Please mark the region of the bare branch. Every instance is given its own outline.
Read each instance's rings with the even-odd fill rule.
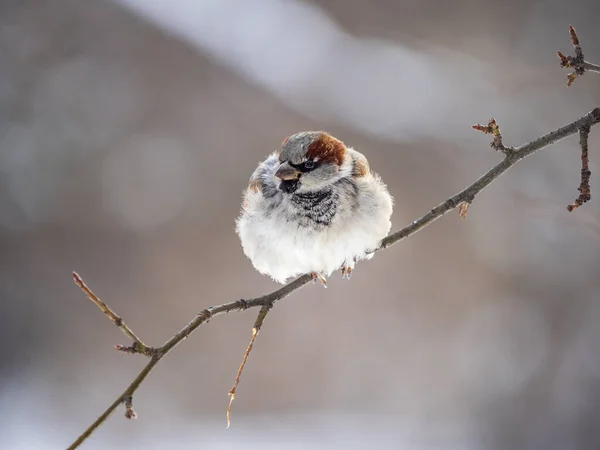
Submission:
[[[558,56],[561,61],[561,67],[569,68],[573,68],[574,72],[568,74],[568,81],[567,86],[571,86],[577,77],[583,75],[587,71],[600,73],[600,66],[585,61],[583,52],[576,31],[572,25],[570,25],[570,36],[575,52],[575,56],[567,56],[559,51],[557,52]]]
[[[580,194],[573,204],[567,205],[567,210],[571,212],[583,204],[591,199],[591,191],[589,182],[590,180],[591,172],[589,168],[588,147],[588,138],[590,131],[590,126],[585,126],[579,129],[580,137],[580,144],[582,152],[581,155],[582,166],[581,173],[581,180],[579,190]]]
[[[119,350],[131,353],[139,353],[147,356],[151,356],[151,348],[145,345],[129,327],[125,323],[120,316],[115,313],[89,288],[77,272],[73,272],[73,279],[75,283],[96,306],[118,327],[123,331],[123,333],[134,341],[133,346],[127,347],[120,345],[114,346]]]
[[[161,346],[157,348],[148,347],[127,327],[121,318],[116,314],[89,289],[78,275],[73,273],[74,281],[92,301],[129,337],[135,341],[131,347],[117,346],[119,350],[131,353],[141,353],[150,357],[150,361],[125,390],[77,439],[68,449],[75,449],[89,437],[95,429],[99,427],[121,403],[125,403],[126,417],[133,418],[137,416],[133,408],[133,395],[148,375],[160,360],[182,341],[188,337],[202,324],[219,315],[233,311],[239,311],[261,306],[261,309],[254,325],[252,336],[237,374],[235,382],[230,392],[230,402],[228,408],[228,425],[230,416],[230,408],[245,365],[255,340],[266,316],[275,303],[309,283],[314,278],[313,274],[305,274],[270,294],[248,300],[240,300],[208,308],[199,313],[195,318]],[[504,158],[487,172],[465,189],[452,196],[403,228],[387,236],[374,252],[385,249],[416,233],[453,209],[458,208],[461,217],[466,217],[468,208],[478,194],[511,167],[532,154],[578,132],[580,136],[582,167],[581,174],[580,195],[573,205],[569,205],[569,210],[573,210],[591,198],[589,183],[588,138],[591,127],[600,123],[600,108],[596,108],[584,116],[564,126],[520,147],[508,147],[504,145],[500,129],[495,120],[491,119],[488,125],[473,125],[476,130],[493,135],[491,146],[504,154]],[[571,27],[571,37],[576,53],[575,57],[566,56],[559,52],[563,67],[573,67],[575,71],[569,83],[586,71],[600,72],[600,67],[584,61],[578,37],[573,27]]]

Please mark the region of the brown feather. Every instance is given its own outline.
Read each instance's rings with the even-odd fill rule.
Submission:
[[[353,167],[352,174],[355,178],[361,178],[366,176],[370,174],[370,169],[368,161],[364,158],[365,159],[354,159],[353,163]]]
[[[249,183],[248,188],[247,188],[249,192],[260,192],[262,188],[263,182],[259,179],[251,179]]]
[[[261,192],[263,184],[263,182],[259,179],[251,179],[245,192],[244,193],[242,205],[242,210],[244,211],[247,209],[248,205],[248,195],[252,193],[256,193]]]
[[[346,147],[341,141],[326,133],[322,133],[321,136],[311,143],[307,150],[307,158],[312,159],[317,158],[319,162],[330,163],[334,163],[340,166],[342,165],[346,151]]]

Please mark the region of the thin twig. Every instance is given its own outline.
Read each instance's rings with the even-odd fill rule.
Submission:
[[[590,126],[585,126],[579,129],[580,136],[581,158],[582,164],[580,185],[578,189],[580,194],[573,204],[567,205],[567,210],[571,212],[583,204],[591,199],[591,195],[590,180],[591,172],[589,168],[588,147],[588,138],[590,131]]]
[[[79,274],[74,271],[72,275],[75,283],[96,306],[118,327],[123,331],[123,333],[134,341],[133,345],[129,347],[118,345],[114,347],[119,350],[131,353],[140,353],[151,357],[151,348],[145,345],[141,340],[125,323],[120,316],[114,312],[90,289],[79,275]]]
[[[252,330],[252,335],[237,373],[234,384],[229,393],[230,398],[226,413],[227,421],[227,428],[229,428],[231,421],[231,406],[235,397],[236,391],[242,374],[255,340],[268,313],[273,306],[273,303],[263,305],[258,315]]]
[[[577,77],[582,76],[587,71],[600,73],[600,66],[585,61],[584,56],[577,33],[573,26],[571,24],[569,30],[571,39],[575,52],[575,56],[568,56],[559,51],[557,52],[558,56],[561,61],[561,67],[568,68],[573,68],[574,72],[568,74],[568,79],[567,86],[571,86]]]

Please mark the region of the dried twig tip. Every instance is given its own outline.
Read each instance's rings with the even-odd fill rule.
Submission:
[[[246,364],[250,353],[259,330],[255,325],[252,331],[252,336],[248,346],[245,352],[242,362],[239,367],[235,381],[233,386],[229,392],[230,400],[227,409],[227,429],[230,425],[231,409],[232,403],[235,397],[235,394],[241,378],[242,373]],[[259,318],[262,312],[265,307],[264,306],[259,314]]]
[[[226,429],[228,429],[230,427],[231,419],[231,409],[232,403],[235,397],[235,393],[233,392],[229,392],[230,399],[229,402],[227,409],[227,425]]]
[[[569,29],[570,35],[573,45],[576,46],[580,45],[579,41],[575,28],[571,25],[570,24]]]
[[[73,279],[75,284],[81,288],[83,284],[83,281],[79,274],[76,272],[72,272]]]
[[[490,120],[489,125],[494,135],[500,135],[500,131],[497,123],[495,119],[493,118],[491,119]]]
[[[137,419],[137,414],[133,408],[133,398],[132,396],[128,396],[124,401],[126,410],[125,413],[125,417],[128,419]]]
[[[472,128],[478,131],[480,131],[486,134],[492,134],[495,136],[501,136],[501,133],[498,125],[495,119],[496,118],[491,118],[489,121],[487,126],[480,124],[476,124],[472,126]]]
[[[126,346],[118,344],[114,346],[116,350],[126,353],[131,354],[142,353],[136,348],[135,344],[134,344],[130,346]]]
[[[574,72],[568,74],[568,79],[567,86],[571,86],[577,77],[583,75],[587,67],[589,68],[589,64],[585,62],[583,52],[576,31],[572,25],[570,25],[569,30],[571,39],[575,52],[575,56],[568,56],[559,51],[557,53],[561,63],[561,67],[569,68],[573,68]]]
[[[491,129],[490,131],[489,126],[487,126],[480,124],[476,124],[472,126],[472,128],[478,131],[482,132],[486,134],[490,134],[491,133]]]
[[[514,149],[512,147],[508,147],[504,146],[500,129],[494,117],[489,120],[489,121],[487,126],[480,124],[473,125],[472,128],[476,130],[484,133],[493,135],[493,139],[490,145],[495,150],[503,152],[505,155],[509,155]]]
[[[571,67],[571,65],[568,57],[560,51],[557,51],[557,54],[561,62],[561,67],[566,68]]]

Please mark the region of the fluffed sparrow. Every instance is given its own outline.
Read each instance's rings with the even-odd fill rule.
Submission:
[[[356,261],[371,258],[374,250],[390,230],[393,200],[379,176],[371,172],[365,156],[327,133],[318,131],[296,133],[285,139],[280,149],[269,156],[255,170],[244,193],[241,213],[235,224],[244,252],[258,271],[283,284],[288,278],[310,273],[324,282],[338,268],[349,278]]]

